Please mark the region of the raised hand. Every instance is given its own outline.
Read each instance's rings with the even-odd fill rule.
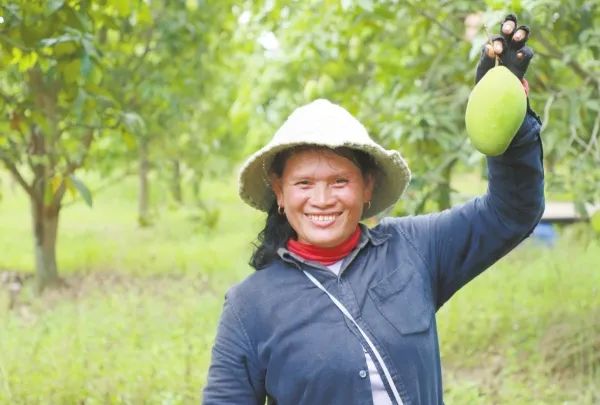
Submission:
[[[530,35],[530,30],[528,26],[524,25],[518,26],[516,16],[512,14],[508,14],[500,25],[500,34],[492,37],[492,44],[487,43],[482,49],[480,60],[476,72],[476,83],[484,76],[487,71],[495,66],[495,59],[499,56],[499,64],[505,66],[522,81],[530,61],[534,54],[531,48],[525,45]]]

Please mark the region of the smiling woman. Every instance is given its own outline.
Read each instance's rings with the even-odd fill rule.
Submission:
[[[313,146],[292,149],[275,157],[271,184],[277,200],[278,212],[285,215],[292,228],[296,233],[296,239],[300,242],[325,247],[331,247],[341,244],[355,231],[358,223],[362,216],[365,204],[370,204],[374,182],[375,166],[364,152],[356,151],[346,148],[332,149]]]
[[[511,145],[502,155],[488,158],[489,192],[453,209],[430,215],[384,219],[371,229],[359,221],[379,214],[399,200],[410,180],[410,169],[398,151],[386,150],[371,139],[365,127],[344,108],[322,99],[295,109],[270,142],[247,160],[240,171],[240,196],[246,203],[269,214],[250,263],[257,271],[228,291],[212,353],[212,360],[204,393],[204,404],[298,404],[378,404],[443,404],[440,359],[435,313],[453,294],[523,240],[532,231],[542,215],[544,202],[539,118],[529,109]],[[491,68],[489,55],[483,51],[478,76]],[[506,52],[520,51],[526,37],[520,36]],[[517,32],[515,16],[508,16],[506,22]],[[506,57],[521,64],[525,61]]]

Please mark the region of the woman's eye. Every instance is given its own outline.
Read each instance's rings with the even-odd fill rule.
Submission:
[[[348,183],[348,180],[344,178],[338,178],[340,179],[336,179],[335,184],[338,185],[344,185]]]
[[[300,186],[308,186],[310,184],[308,180],[302,180],[297,182],[296,181],[295,185]]]

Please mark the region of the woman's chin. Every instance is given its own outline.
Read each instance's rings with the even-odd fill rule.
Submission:
[[[345,241],[344,235],[340,231],[335,232],[329,229],[319,229],[309,233],[303,238],[305,242],[315,246],[326,248],[338,246]]]

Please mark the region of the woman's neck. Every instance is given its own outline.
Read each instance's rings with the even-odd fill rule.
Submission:
[[[321,247],[314,245],[297,241],[298,240],[289,239],[287,243],[287,247],[289,251],[305,259],[317,262],[326,266],[330,265],[346,257],[358,244],[361,234],[361,227],[357,225],[356,229],[350,237],[339,245],[334,247]]]

